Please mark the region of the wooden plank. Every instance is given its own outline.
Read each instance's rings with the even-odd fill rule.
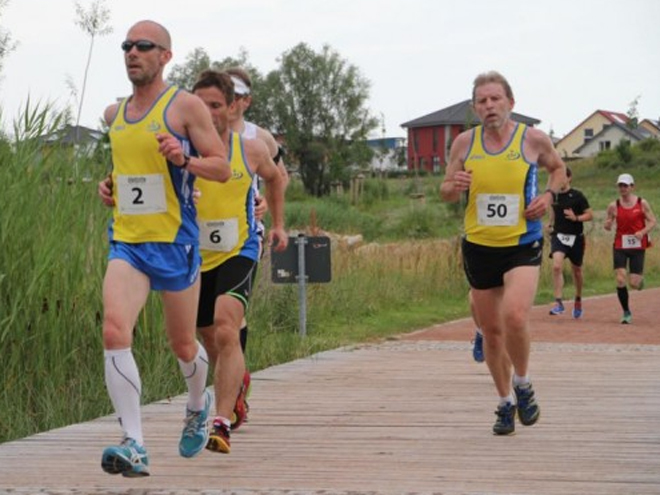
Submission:
[[[660,367],[659,346],[534,344],[533,378],[543,415],[535,427],[519,426],[515,437],[495,437],[490,433],[497,399],[485,366],[471,361],[468,342],[409,342],[399,341],[331,351],[254,374],[250,422],[233,435],[230,456],[205,452],[193,460],[178,457],[177,445],[184,405],[183,396],[144,407],[145,441],[150,454],[152,477],[137,480],[107,475],[100,470],[100,453],[105,446],[118,440],[119,426],[109,416],[0,445],[0,494],[155,494],[279,494],[399,494],[403,493],[564,495],[569,494],[660,494]]]

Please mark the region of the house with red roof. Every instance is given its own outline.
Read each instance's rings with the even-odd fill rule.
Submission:
[[[463,131],[479,124],[479,120],[473,112],[472,103],[469,99],[401,124],[403,128],[407,129],[407,144],[408,170],[423,170],[436,173],[443,171],[449,160],[449,150],[454,139]],[[511,119],[528,125],[532,127],[540,123],[540,120],[512,112]]]
[[[579,158],[593,155],[603,150],[616,146],[617,142],[613,143],[611,139],[607,139],[599,140],[597,145],[584,146],[590,141],[600,134],[606,127],[618,124],[616,128],[620,130],[622,126],[626,127],[630,118],[624,113],[601,110],[596,110],[577,126],[558,141],[555,146],[560,156],[564,159]]]

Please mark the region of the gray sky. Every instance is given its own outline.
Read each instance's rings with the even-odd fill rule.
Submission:
[[[173,39],[174,63],[182,63],[193,48],[203,47],[214,60],[237,55],[242,46],[248,51],[250,61],[264,74],[277,67],[277,57],[302,41],[318,52],[327,43],[371,82],[370,107],[375,116],[384,115],[387,136],[405,136],[400,124],[469,98],[473,79],[479,73],[493,69],[503,72],[513,86],[517,112],[542,120],[540,128],[561,137],[597,109],[627,112],[632,101],[639,96],[639,117],[660,119],[660,2],[654,0],[349,0],[320,1],[308,0],[187,0],[181,3],[161,0],[105,0],[112,13],[113,34],[96,39],[81,124],[95,128],[106,105],[131,92],[119,46],[131,24],[141,19],[154,19],[169,28]],[[31,101],[54,102],[58,107],[77,106],[65,81],[70,77],[80,93],[89,44],[88,36],[75,24],[74,0],[9,0],[0,20],[20,46],[7,58],[0,83],[0,101],[5,129],[9,127],[30,94]],[[86,8],[92,0],[78,0]]]

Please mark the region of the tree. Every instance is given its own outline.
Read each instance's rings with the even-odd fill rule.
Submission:
[[[199,74],[203,71],[211,67],[211,61],[207,52],[202,47],[197,47],[192,52],[187,55],[184,64],[174,64],[167,77],[167,81],[182,88],[190,90],[194,84]]]
[[[104,4],[104,0],[94,0],[87,11],[76,1],[75,6],[77,18],[75,22],[90,38],[90,43],[83,81],[76,121],[76,126],[79,126],[82,110],[86,87],[86,84],[92,56],[94,43],[96,36],[102,36],[112,32],[112,27],[108,25],[110,17],[110,11]]]
[[[222,71],[232,67],[240,67],[248,72],[252,81],[253,96],[251,105],[246,115],[251,120],[266,128],[270,127],[273,120],[263,103],[270,92],[261,73],[249,61],[248,53],[244,48],[240,49],[237,57],[226,57],[219,61],[212,61],[207,52],[202,48],[198,47],[188,54],[183,64],[175,64],[170,71],[166,79],[170,83],[189,90],[193,87],[194,83],[201,72],[207,69]]]
[[[360,74],[358,69],[341,58],[338,53],[325,44],[318,54],[303,42],[281,55],[279,70],[269,73],[265,84],[269,92],[267,106],[269,113],[273,118],[274,131],[285,137],[286,145],[290,156],[297,161],[305,189],[311,194],[318,196],[329,194],[332,180],[347,180],[350,173],[350,165],[362,166],[369,162],[372,155],[365,142],[369,132],[378,127],[378,119],[372,116],[365,106],[369,95],[369,83]]]
[[[16,42],[13,41],[11,34],[0,26],[0,73],[2,72],[4,60],[16,47]],[[2,16],[2,11],[7,4],[8,4],[8,0],[0,0],[0,19]]]
[[[638,109],[639,101],[642,95],[639,95],[634,98],[632,102],[630,102],[628,111],[626,112],[628,119],[627,126],[632,129],[636,129],[639,124],[639,116]]]

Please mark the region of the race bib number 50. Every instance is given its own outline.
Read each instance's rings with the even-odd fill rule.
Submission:
[[[117,177],[118,191],[118,210],[121,214],[132,215],[136,215],[162,213],[167,211],[166,197],[164,183],[164,179],[162,174],[149,174],[145,175],[120,175]]]
[[[476,201],[478,220],[478,225],[491,226],[513,226],[517,225],[519,221],[520,199],[519,195],[507,194],[479,194]]]

